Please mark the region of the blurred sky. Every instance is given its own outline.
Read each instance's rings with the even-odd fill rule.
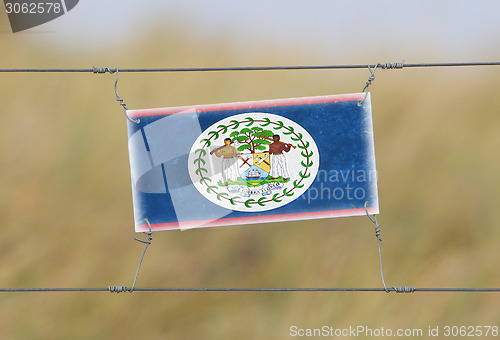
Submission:
[[[158,27],[164,37],[175,38],[176,32],[172,27],[178,27],[189,32],[193,42],[208,43],[222,39],[232,45],[235,52],[251,54],[260,49],[295,47],[303,51],[314,49],[332,57],[332,61],[345,63],[356,62],[375,62],[367,59],[376,50],[378,55],[393,59],[376,62],[400,61],[406,57],[406,62],[429,61],[483,61],[498,60],[500,53],[500,21],[497,16],[500,11],[500,1],[496,0],[422,0],[418,1],[388,0],[371,1],[363,0],[318,1],[274,0],[235,1],[231,0],[204,1],[160,0],[122,0],[118,1],[80,0],[79,4],[66,15],[42,26],[15,34],[34,36],[36,41],[56,47],[69,53],[73,52],[107,49],[138,44],[153,28]],[[8,26],[2,25],[2,34],[11,34]]]

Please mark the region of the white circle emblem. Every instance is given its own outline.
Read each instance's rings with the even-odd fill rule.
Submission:
[[[191,149],[188,168],[191,180],[199,192],[210,201],[224,208],[244,212],[257,212],[270,210],[286,205],[301,196],[309,187],[315,179],[319,165],[319,154],[316,144],[311,136],[303,127],[289,119],[275,114],[255,112],[235,115],[218,121],[203,132],[194,143]]]

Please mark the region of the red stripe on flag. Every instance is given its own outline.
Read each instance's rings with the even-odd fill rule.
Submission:
[[[296,98],[271,100],[253,101],[229,103],[218,104],[200,105],[164,108],[135,110],[128,110],[127,115],[132,118],[153,116],[193,112],[205,112],[227,110],[256,109],[265,107],[288,106],[294,105],[313,104],[350,101],[359,101],[363,99],[365,95],[364,93],[354,94],[334,95]]]
[[[154,231],[171,230],[190,229],[204,227],[215,227],[237,225],[263,223],[280,222],[328,218],[357,216],[362,216],[367,214],[364,208],[352,209],[312,212],[276,215],[256,216],[233,218],[222,218],[214,221],[212,220],[205,220],[167,223],[151,224],[151,230]],[[139,225],[136,225],[136,232],[148,232],[149,228],[147,224],[143,224]],[[369,214],[378,214],[380,209],[376,206],[367,208]]]

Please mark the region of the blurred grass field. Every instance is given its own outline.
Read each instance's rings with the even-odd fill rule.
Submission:
[[[110,285],[131,285],[144,244],[134,241],[131,193],[125,118],[113,95],[114,75],[74,74],[1,74],[0,88],[0,221],[3,231],[0,241],[0,287],[106,287]],[[499,287],[500,233],[497,220],[500,193],[498,148],[500,143],[499,69],[494,67],[472,68],[378,70],[371,90],[380,199],[385,282],[390,286],[443,287]],[[0,339],[282,339],[289,338],[289,326],[309,328],[325,326],[345,327],[361,325],[376,328],[423,328],[439,325],[498,325],[500,314],[498,293],[417,293],[404,295],[377,293],[137,293],[129,294],[91,293],[0,293]],[[381,287],[374,225],[365,217],[359,217],[155,233],[140,271],[137,287]],[[360,92],[369,74],[367,70],[323,71],[145,74],[121,74],[117,90],[131,109]],[[180,31],[177,38],[156,43],[154,35],[141,46],[123,46],[104,55],[85,54],[64,56],[34,43],[29,35],[14,40],[11,35],[0,34],[0,53],[1,67],[173,67],[249,65],[224,42],[193,47]],[[308,64],[310,51],[270,49],[251,65],[288,65]]]

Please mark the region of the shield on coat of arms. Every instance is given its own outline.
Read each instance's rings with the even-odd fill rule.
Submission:
[[[241,164],[240,167],[241,178],[246,182],[247,186],[257,186],[267,179],[269,175],[270,167],[270,158],[268,152],[261,153],[251,153],[249,154],[245,153],[240,155],[241,157],[239,163]]]

